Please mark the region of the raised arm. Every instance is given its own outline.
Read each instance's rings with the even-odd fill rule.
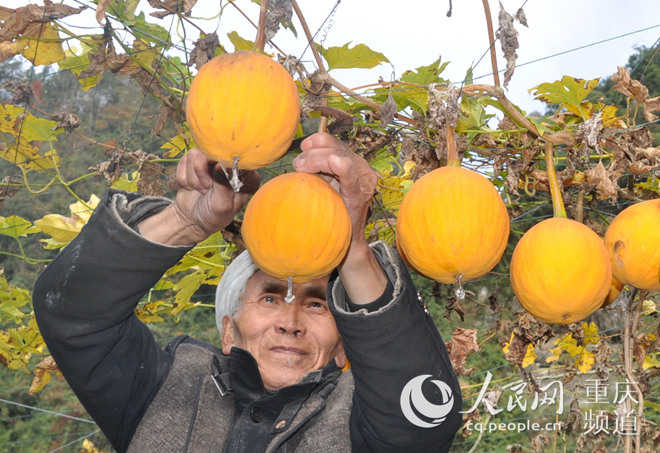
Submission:
[[[330,134],[318,133],[307,138],[301,145],[302,152],[293,162],[294,170],[309,173],[322,173],[338,189],[351,217],[353,234],[348,252],[338,269],[340,277],[353,303],[361,305],[372,302],[381,296],[387,285],[387,279],[369,246],[364,233],[367,215],[377,183],[377,175],[365,160],[346,149],[345,145]],[[366,286],[363,282],[370,282]]]
[[[302,143],[303,152],[293,163],[297,171],[322,172],[334,182],[344,200],[353,221],[353,237],[347,257],[339,268],[339,278],[331,283],[330,305],[343,341],[346,354],[351,364],[355,385],[351,423],[351,438],[354,452],[449,452],[455,432],[460,428],[461,391],[444,343],[430,315],[418,298],[418,293],[403,261],[394,249],[381,242],[369,246],[364,235],[366,215],[378,178],[365,160],[347,151],[343,144],[327,134],[315,134]]]
[[[170,267],[177,263],[193,244],[227,225],[248,197],[245,193],[236,194],[213,180],[214,167],[195,149],[179,162],[178,181],[180,187],[175,204],[166,198],[145,197],[127,192],[107,191],[84,229],[51,263],[40,276],[34,288],[33,297],[36,319],[50,352],[75,393],[118,451],[124,451],[139,420],[167,374],[171,361],[170,353],[160,348],[149,329],[135,315],[135,306]]]

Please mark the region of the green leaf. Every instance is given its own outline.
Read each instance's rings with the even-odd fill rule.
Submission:
[[[144,12],[142,12],[137,16],[135,18],[135,23],[129,27],[135,36],[143,40],[157,44],[159,46],[170,47],[170,34],[166,29],[159,25],[150,23],[146,21]]]
[[[31,300],[29,293],[27,290],[9,285],[6,279],[3,275],[0,275],[0,320],[9,322],[20,323],[25,315],[20,309],[22,307],[28,306]]]
[[[75,75],[78,77],[83,71],[89,67],[90,63],[89,56],[89,52],[97,49],[97,46],[93,46],[83,42],[81,52],[79,55],[75,54],[71,51],[67,50],[66,52],[67,58],[57,64],[62,69],[68,69]],[[80,84],[83,91],[87,91],[98,84],[101,78],[100,74],[85,78],[78,78]]]
[[[449,62],[441,64],[441,59],[439,59],[427,66],[418,67],[414,70],[409,70],[403,73],[400,81],[425,86],[434,83],[445,83],[448,81],[439,77]]]
[[[15,238],[24,237],[30,234],[36,233],[40,231],[37,227],[33,226],[29,220],[13,215],[9,217],[0,217],[0,234],[1,234]]]
[[[594,88],[598,86],[599,78],[588,81],[568,76],[564,76],[560,81],[556,81],[552,83],[543,83],[529,90],[535,95],[537,99],[550,104],[559,104],[571,112],[584,118],[587,118],[585,110],[581,107],[581,103]]]
[[[349,49],[349,42],[342,47],[331,47],[326,49],[319,45],[316,46],[328,64],[328,70],[336,69],[359,68],[371,69],[381,64],[390,62],[383,54],[372,50],[364,44],[359,44]]]
[[[236,51],[252,50],[254,46],[254,42],[245,39],[239,36],[236,31],[229,32],[227,35],[231,42],[234,46]]]
[[[106,11],[110,12],[118,17],[124,25],[128,26],[130,25],[134,25],[136,20],[135,13],[140,0],[118,0],[111,3],[106,7]]]

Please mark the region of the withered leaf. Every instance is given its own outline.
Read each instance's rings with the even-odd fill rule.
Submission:
[[[381,123],[383,126],[389,124],[393,119],[397,111],[397,105],[390,92],[386,100],[380,107]]]
[[[582,414],[579,405],[579,401],[577,396],[574,396],[570,406],[568,415],[563,425],[562,430],[568,434],[576,433],[580,431],[582,426]]]
[[[153,8],[163,10],[150,13],[150,15],[161,19],[171,14],[180,13],[186,16],[189,16],[193,6],[196,4],[197,0],[167,0],[163,1],[157,0],[148,0],[148,2]]]
[[[4,19],[4,22],[0,28],[0,42],[11,42],[15,36],[22,36],[28,27],[35,23],[46,23],[72,15],[77,14],[87,8],[86,5],[76,8],[59,3],[54,3],[49,0],[44,0],[44,6],[40,6],[36,4],[30,4],[24,7],[20,7],[14,10],[0,6],[0,18]]]
[[[516,334],[514,328],[514,334],[508,347],[508,352],[505,353],[505,357],[512,365],[521,366],[524,358],[527,353],[528,347],[531,343],[521,336]]]
[[[643,108],[645,119],[649,122],[653,122],[658,119],[658,116],[650,112],[660,110],[660,96],[644,100]]]
[[[649,96],[648,88],[646,87],[640,82],[631,78],[629,71],[624,67],[618,67],[617,73],[616,73],[609,79],[613,82],[617,84],[612,87],[613,90],[625,95],[627,97],[632,97],[640,103],[643,103]]]
[[[199,71],[201,67],[215,56],[215,51],[220,45],[217,33],[213,32],[199,39],[195,42],[193,50],[191,51],[188,63],[189,67],[194,65]]]
[[[97,9],[96,7],[95,15],[97,22],[103,26],[104,22],[106,7],[112,0],[98,0]]]
[[[548,437],[543,434],[539,434],[532,440],[531,444],[534,451],[534,453],[543,453],[544,449],[544,447],[548,446],[550,442],[549,441]]]
[[[594,185],[597,196],[600,200],[611,200],[613,201],[617,199],[617,185],[611,180],[608,171],[600,160],[594,168],[588,169],[584,172],[588,183]]]
[[[507,62],[507,68],[505,71],[503,85],[506,89],[513,75],[515,69],[517,57],[516,51],[519,47],[518,38],[518,32],[515,30],[512,16],[505,11],[503,6],[500,3],[500,11],[498,16],[499,22],[499,26],[496,32],[496,36],[500,41],[503,53]]]
[[[56,114],[50,115],[50,118],[55,121],[58,121],[58,124],[52,129],[54,130],[62,128],[68,133],[70,133],[74,130],[81,125],[81,121],[79,117],[72,113],[61,112]]]
[[[293,10],[291,0],[270,0],[267,5],[268,11],[267,15],[265,35],[266,35],[266,41],[271,40],[275,35],[279,29],[280,23],[290,26],[293,13]]]
[[[468,329],[456,328],[452,334],[451,338],[447,343],[447,350],[448,350],[451,362],[455,370],[459,375],[470,376],[476,368],[466,369],[466,363],[468,355],[479,350],[479,345],[477,339],[477,335],[478,331],[475,329]]]
[[[54,360],[52,356],[48,356],[35,366],[35,376],[29,390],[29,394],[33,395],[41,391],[44,387],[50,381],[51,373],[59,371],[58,367]]]
[[[521,8],[516,12],[515,19],[517,20],[523,25],[526,27],[528,27],[528,25],[525,13],[524,12],[523,8]]]

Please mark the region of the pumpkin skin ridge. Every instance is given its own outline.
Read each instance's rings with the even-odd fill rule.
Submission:
[[[330,274],[344,258],[350,244],[351,230],[350,217],[339,194],[324,180],[317,175],[302,173],[287,173],[272,179],[262,186],[253,197],[246,209],[242,229],[244,240],[255,265],[268,275],[286,281],[290,275],[294,283],[303,283]],[[298,209],[298,218],[290,219],[279,216],[270,230],[258,224],[261,218],[270,213],[271,209],[265,214],[259,211],[265,207],[277,206],[284,211],[293,212],[291,206]]]
[[[655,291],[660,289],[660,198],[636,203],[623,210],[613,219],[605,233],[605,242],[611,259],[613,274],[620,282],[645,291]]]
[[[562,218],[551,218],[534,225],[519,241],[512,255],[510,270],[511,285],[515,295],[525,310],[539,320],[552,324],[569,324],[583,320],[601,307],[610,290],[612,282],[611,264],[603,240],[586,226],[573,220]],[[596,258],[590,259],[594,254]]]
[[[408,264],[422,275],[442,283],[450,284],[455,282],[457,275],[464,274],[460,281],[469,281],[485,275],[500,261],[507,245],[510,227],[508,213],[499,193],[488,179],[474,171],[459,167],[441,167],[423,176],[415,182],[404,198],[400,207],[397,223],[397,246]],[[468,216],[472,219],[484,214],[492,219],[472,221],[463,219]],[[489,254],[484,252],[484,243],[490,246]]]
[[[298,129],[300,113],[300,103],[297,85],[287,71],[278,63],[264,55],[249,51],[241,51],[216,57],[203,66],[192,81],[186,105],[186,115],[190,130],[197,146],[212,160],[221,162],[226,166],[232,166],[235,155],[240,157],[238,165],[240,169],[254,169],[261,168],[278,159],[286,152]],[[252,71],[245,72],[246,65],[252,66]]]

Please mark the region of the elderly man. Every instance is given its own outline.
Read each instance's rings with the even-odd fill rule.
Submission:
[[[193,245],[228,225],[250,196],[215,182],[208,160],[197,150],[190,150],[177,167],[178,192],[175,201],[109,190],[81,234],[55,258],[38,280],[34,290],[34,308],[39,326],[52,354],[75,393],[118,451],[141,452],[447,452],[460,425],[461,394],[446,349],[398,254],[382,242],[369,246],[363,234],[369,204],[376,186],[376,176],[364,160],[347,151],[342,143],[328,134],[314,134],[301,144],[302,153],[294,160],[294,170],[332,176],[350,214],[354,233],[347,256],[333,275],[293,286],[294,301],[285,303],[287,284],[258,271],[245,251],[227,269],[217,289],[216,318],[222,333],[221,349],[182,335],[162,350],[147,327],[134,314],[136,305],[167,269],[175,264]],[[352,369],[342,372],[347,356]]]

